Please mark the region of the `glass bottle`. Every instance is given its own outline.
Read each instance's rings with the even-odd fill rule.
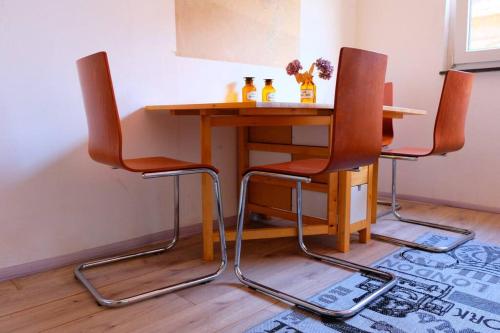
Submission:
[[[256,101],[257,97],[256,87],[254,86],[253,81],[253,77],[245,77],[245,85],[242,89],[242,100],[243,102]]]
[[[302,84],[300,88],[301,96],[301,103],[316,103],[316,87],[313,81],[312,80],[308,80],[303,83]]]
[[[262,90],[262,101],[265,102],[274,102],[276,101],[275,98],[276,89],[272,86],[273,79],[265,79],[265,85],[263,89]]]

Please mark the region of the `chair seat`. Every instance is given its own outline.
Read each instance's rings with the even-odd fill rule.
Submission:
[[[284,174],[298,176],[302,176],[307,177],[319,174],[327,167],[329,160],[327,159],[306,159],[304,160],[299,160],[288,162],[273,164],[259,166],[255,166],[248,169],[247,168],[247,172],[256,171]]]
[[[203,168],[207,168],[213,170],[218,174],[218,169],[211,165],[188,162],[169,158],[165,157],[157,157],[147,157],[143,158],[127,159],[123,161],[125,165],[130,171],[137,172],[156,172],[169,171],[182,170]]]
[[[433,150],[429,148],[415,147],[401,147],[403,148],[387,149],[383,149],[381,153],[383,155],[395,156],[412,157],[421,157],[430,155],[431,151]]]

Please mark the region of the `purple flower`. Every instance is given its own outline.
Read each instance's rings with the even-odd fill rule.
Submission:
[[[328,80],[332,77],[332,73],[334,69],[330,62],[331,61],[326,60],[322,58],[320,58],[316,60],[315,65],[318,69],[319,71],[319,77],[323,79]]]
[[[287,74],[290,75],[294,75],[298,73],[303,68],[299,60],[295,59],[287,65],[286,70]]]

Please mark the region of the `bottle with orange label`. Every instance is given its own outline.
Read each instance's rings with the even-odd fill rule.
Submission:
[[[307,80],[303,82],[300,88],[301,96],[301,103],[316,103],[316,87],[314,83],[311,78],[311,80]]]
[[[253,77],[245,77],[245,85],[242,89],[242,100],[243,102],[256,101],[257,99],[257,92],[256,88],[253,83]]]
[[[265,79],[265,85],[263,89],[262,90],[262,101],[265,102],[273,102],[277,101],[275,99],[276,89],[272,86],[273,79]]]

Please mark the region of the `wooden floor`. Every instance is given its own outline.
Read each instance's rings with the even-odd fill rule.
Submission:
[[[99,306],[73,277],[72,266],[0,283],[0,332],[241,332],[289,307],[242,286],[233,275],[232,261],[221,278],[208,284],[181,291],[120,309],[106,309]],[[317,261],[305,259],[298,251],[294,238],[245,242],[243,262],[243,269],[246,274],[265,283],[302,297],[311,296],[349,274]],[[93,281],[106,296],[112,297],[129,295],[131,291],[139,291],[157,287],[214,270],[216,263],[207,264],[198,259],[201,252],[201,243],[198,236],[181,240],[174,253],[155,256],[97,269],[87,272]],[[486,242],[500,244],[500,215],[475,211],[403,202],[405,215],[473,229],[477,232],[477,239]],[[352,250],[348,255],[335,254],[341,258],[345,258],[361,263],[368,264],[396,249],[394,245],[373,241],[367,245],[359,244],[353,235]],[[372,229],[413,239],[425,228],[405,227],[393,221],[379,221]],[[310,248],[333,255],[334,238],[322,236],[306,238]],[[228,243],[229,257],[233,256],[233,243]]]

